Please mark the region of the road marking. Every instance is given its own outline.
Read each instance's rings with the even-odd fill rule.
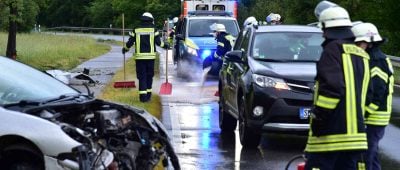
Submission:
[[[169,111],[171,122],[171,129],[172,133],[173,147],[175,148],[175,152],[180,153],[182,153],[182,139],[180,125],[180,120],[179,113],[177,113],[177,105],[175,104],[171,104],[170,102],[169,107],[170,111]]]

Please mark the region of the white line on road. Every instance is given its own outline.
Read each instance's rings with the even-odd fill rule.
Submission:
[[[177,112],[177,108],[176,104],[169,104],[169,107],[170,111],[169,111],[171,122],[171,127],[172,135],[173,145],[175,149],[175,152],[180,153],[182,153],[182,139],[180,125],[180,118],[178,113]]]

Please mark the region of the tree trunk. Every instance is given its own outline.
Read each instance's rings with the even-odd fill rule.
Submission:
[[[17,26],[16,19],[18,14],[17,11],[17,5],[11,2],[10,2],[9,6],[10,10],[9,22],[8,39],[7,47],[6,56],[13,59],[16,59],[17,54],[16,47],[16,40]]]

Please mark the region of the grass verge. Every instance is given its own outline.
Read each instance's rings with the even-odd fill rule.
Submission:
[[[42,71],[51,69],[70,70],[86,60],[99,56],[109,51],[110,50],[110,46],[106,44],[96,42],[96,40],[91,38],[76,36],[67,36],[69,35],[61,36],[46,34],[33,33],[31,34],[17,34],[17,60],[32,66]],[[0,33],[0,55],[5,56],[7,47],[8,33]]]
[[[124,79],[123,75],[124,70],[122,69],[118,71],[108,85],[104,88],[102,92],[99,96],[99,98],[113,101],[130,105],[142,108],[146,110],[151,114],[157,118],[161,120],[161,113],[162,109],[160,97],[157,92],[153,90],[152,98],[150,102],[143,103],[139,101],[138,84],[139,83],[136,77],[136,69],[135,60],[131,57],[126,64],[126,81],[130,81],[134,80],[136,84],[137,88],[114,88],[113,86],[114,82],[119,81],[123,81]],[[158,82],[159,73],[158,68],[158,60],[156,60],[155,67],[155,73],[153,87],[154,88],[154,84]]]
[[[394,70],[394,76],[395,82],[396,84],[400,84],[400,67],[395,67],[393,68]]]

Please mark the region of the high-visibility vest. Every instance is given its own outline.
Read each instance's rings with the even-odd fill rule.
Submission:
[[[325,116],[321,126],[327,126],[319,136],[313,134],[312,128],[310,128],[309,135],[305,151],[308,152],[325,152],[336,151],[363,150],[367,150],[367,141],[363,116],[370,77],[369,66],[369,55],[362,49],[344,40],[334,40],[331,44],[325,45],[331,48],[329,52],[323,53],[320,61],[326,65],[317,66],[317,70],[316,87],[314,95],[314,106],[323,112],[318,114]],[[314,118],[310,118],[310,127],[312,127]],[[336,84],[338,87],[331,86]]]
[[[135,51],[134,58],[137,60],[154,59],[156,58],[155,47],[155,29],[153,28],[138,28],[134,30],[136,40],[135,41]]]

